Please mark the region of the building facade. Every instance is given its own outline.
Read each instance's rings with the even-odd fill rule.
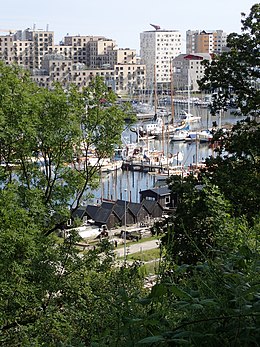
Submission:
[[[227,41],[227,34],[222,31],[224,30],[204,31],[197,30],[193,31],[189,29],[186,33],[186,54],[201,53],[221,53],[225,49]]]
[[[16,63],[30,70],[37,69],[41,68],[42,61],[45,54],[51,53],[53,51],[54,43],[54,31],[43,30],[27,29],[23,31],[19,30],[8,35],[0,35],[0,57],[8,64]]]
[[[60,82],[65,87],[72,83],[77,85],[79,89],[88,86],[92,79],[97,76],[101,76],[103,78],[106,85],[119,94],[129,95],[134,94],[134,91],[142,89],[145,78],[145,66],[137,64],[115,64],[112,69],[107,67],[101,68],[90,68],[86,65],[82,63],[74,63],[73,59],[69,59],[64,55],[55,53],[57,54],[49,54],[45,55],[42,65],[42,69],[34,70],[34,73],[31,78],[38,84],[43,87],[50,88],[53,82]]]
[[[173,64],[174,70],[173,79],[174,89],[176,90],[188,92],[188,88],[191,92],[195,92],[199,91],[199,87],[198,82],[204,75],[205,67],[202,63],[203,60],[211,61],[211,55],[208,53],[198,53],[194,54],[181,54],[173,60]]]
[[[140,35],[140,47],[141,63],[146,66],[146,87],[149,89],[153,89],[153,85],[156,83],[158,85],[168,85],[171,81],[171,63],[172,59],[179,55],[181,51],[182,40],[180,32],[175,30],[162,30],[157,27],[157,29],[149,31],[142,32]]]
[[[122,94],[134,94],[139,90],[144,88],[146,77],[146,68],[137,59],[135,50],[129,48],[125,49],[118,48],[115,41],[101,36],[65,36],[64,41],[58,45],[54,45],[54,35],[53,31],[43,30],[27,29],[23,31],[20,30],[6,35],[0,36],[0,58],[8,64],[16,63],[30,70],[32,75],[32,79],[41,86],[50,88],[54,81],[59,82],[66,86],[71,83],[75,84],[80,88],[86,87],[95,76],[102,76],[106,84],[112,88],[115,92]]]

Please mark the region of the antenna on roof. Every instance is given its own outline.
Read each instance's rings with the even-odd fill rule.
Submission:
[[[161,29],[159,25],[149,24],[157,30],[160,30]]]

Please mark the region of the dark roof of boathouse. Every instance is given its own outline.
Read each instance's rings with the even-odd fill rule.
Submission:
[[[113,210],[116,215],[117,215],[120,220],[122,220],[124,218],[125,212],[125,208],[128,209],[129,202],[127,201],[118,199],[115,203],[114,205],[114,209]]]
[[[149,212],[147,213],[152,214],[152,212],[156,205],[159,205],[157,201],[149,200],[143,200],[142,202],[142,206],[144,206],[144,208]]]
[[[130,202],[128,205],[128,209],[131,211],[134,216],[137,216],[139,212],[142,208],[142,204],[140,203],[136,203]]]
[[[96,223],[105,224],[107,224],[108,221],[112,210],[107,208],[102,208],[104,207],[100,206],[96,213],[96,214],[94,219]]]
[[[101,206],[93,205],[87,205],[86,210],[87,215],[92,219],[95,220],[95,217],[97,212],[100,207]]]
[[[74,212],[73,210],[72,217],[73,219],[77,218],[77,217],[81,219],[83,219],[84,215],[85,215],[86,209],[88,207],[84,206],[79,206]]]
[[[140,191],[140,194],[145,194],[149,192],[153,192],[155,194],[159,196],[164,196],[169,195],[171,194],[171,190],[166,186],[161,186],[163,187],[158,187],[152,188],[145,190]]]

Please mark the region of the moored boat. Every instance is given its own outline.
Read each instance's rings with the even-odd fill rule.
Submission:
[[[185,140],[187,142],[197,141],[202,143],[206,142],[210,142],[212,140],[213,136],[213,134],[208,130],[200,130],[202,131],[197,131],[189,132]]]
[[[188,122],[186,123],[199,122],[201,121],[201,116],[195,116],[189,112],[187,112],[183,110],[180,115],[180,119],[183,121]]]
[[[179,130],[175,132],[175,133],[171,135],[171,141],[185,141],[185,140],[188,136],[189,135],[189,131],[184,129],[185,130]]]

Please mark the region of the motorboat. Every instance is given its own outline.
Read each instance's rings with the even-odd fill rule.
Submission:
[[[185,141],[185,140],[188,136],[189,135],[189,131],[184,129],[185,130],[179,130],[174,132],[171,136],[171,141]]]
[[[209,142],[211,141],[213,137],[212,133],[208,130],[200,130],[202,131],[197,131],[189,132],[186,138],[185,137],[185,141],[190,142],[194,141],[203,142]]]
[[[195,116],[189,112],[187,112],[183,110],[180,115],[180,119],[185,122],[188,123],[196,122],[200,122],[201,120],[201,116]]]

